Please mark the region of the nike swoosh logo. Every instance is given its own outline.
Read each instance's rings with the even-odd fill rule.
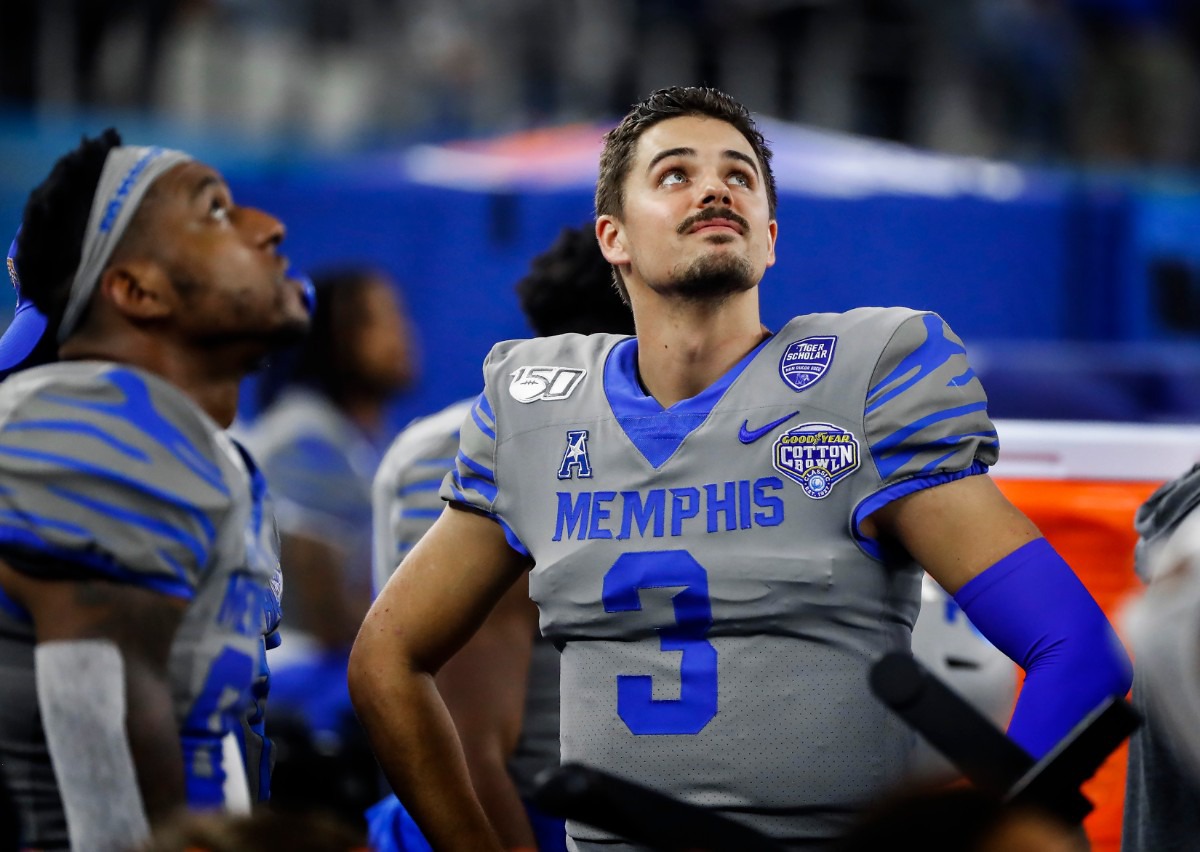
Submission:
[[[754,430],[748,429],[749,424],[748,420],[744,421],[739,430],[738,437],[741,442],[745,444],[749,444],[758,440],[777,427],[799,414],[797,410]]]

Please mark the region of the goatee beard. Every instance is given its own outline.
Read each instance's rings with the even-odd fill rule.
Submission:
[[[721,253],[705,255],[696,259],[672,281],[669,290],[677,296],[690,301],[705,302],[720,302],[736,294],[752,289],[756,282],[750,260],[744,256]]]

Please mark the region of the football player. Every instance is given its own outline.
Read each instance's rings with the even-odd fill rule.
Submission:
[[[125,145],[111,129],[64,155],[29,197],[10,267],[24,304],[0,347],[9,376],[0,386],[0,696],[0,772],[19,813],[22,846],[50,850],[126,850],[145,838],[151,824],[180,809],[246,808],[267,793],[271,757],[261,727],[266,639],[278,620],[281,585],[275,529],[263,477],[224,431],[235,415],[239,382],[269,351],[304,334],[309,322],[302,283],[285,275],[284,228],[274,216],[235,204],[221,174],[179,151]]]
[[[776,195],[768,147],[744,107],[715,89],[675,88],[654,92],[606,136],[596,194],[596,236],[634,313],[637,337],[565,335],[496,345],[484,364],[485,389],[463,423],[455,470],[442,487],[451,506],[413,549],[368,613],[350,662],[351,693],[392,785],[437,849],[500,849],[473,794],[432,675],[526,571],[544,635],[561,648],[561,758],[594,766],[743,823],[796,848],[826,845],[903,773],[912,735],[868,692],[868,668],[884,652],[909,649],[924,567],[988,639],[1027,670],[1009,733],[1027,752],[1040,757],[1103,699],[1129,689],[1130,665],[1107,619],[1071,570],[986,475],[999,450],[983,390],[960,341],[937,314],[893,307],[799,316],[772,330],[759,319],[758,283],[776,258]],[[613,836],[569,821],[568,833],[576,849],[622,849]]]

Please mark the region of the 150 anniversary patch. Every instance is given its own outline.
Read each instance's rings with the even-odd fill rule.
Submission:
[[[800,484],[806,494],[813,499],[822,499],[830,493],[834,485],[858,468],[860,462],[859,445],[853,434],[848,431],[827,423],[806,423],[784,432],[776,438],[773,449],[773,465],[780,472]]]

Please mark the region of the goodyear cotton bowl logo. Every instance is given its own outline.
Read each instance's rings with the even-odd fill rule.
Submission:
[[[835,484],[859,467],[859,444],[850,432],[827,423],[806,423],[783,433],[776,439],[773,451],[773,464],[777,470],[799,483],[808,497],[821,500],[828,495]]]
[[[568,398],[586,374],[585,369],[548,366],[523,366],[513,372],[509,392],[513,399],[520,403],[530,403],[540,400],[559,400]]]
[[[837,338],[833,336],[814,336],[791,342],[780,359],[779,370],[782,379],[796,391],[802,391],[821,379],[832,362]]]

